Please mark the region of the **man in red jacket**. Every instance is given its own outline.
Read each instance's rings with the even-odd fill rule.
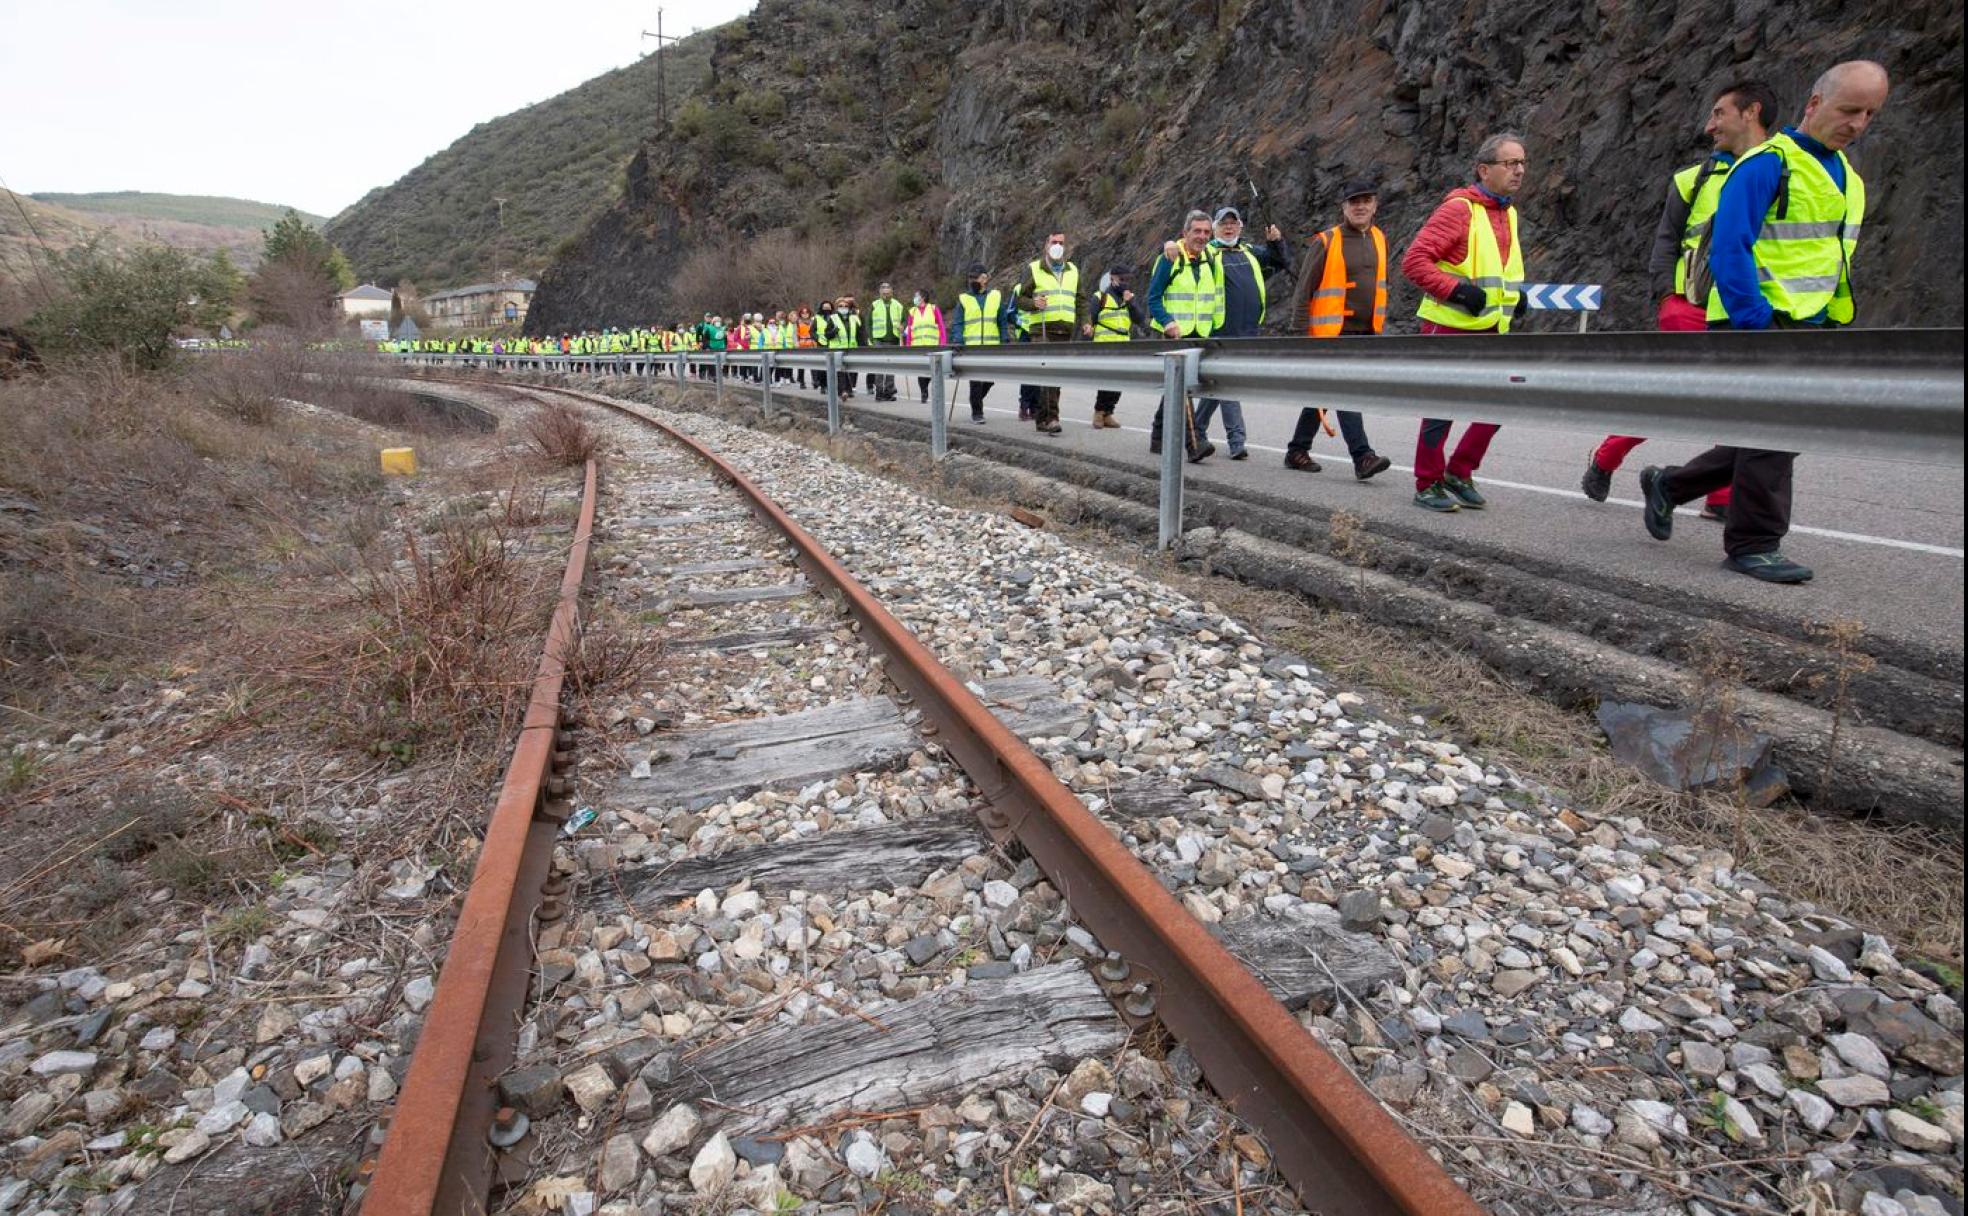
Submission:
[[[1413,240],[1401,262],[1402,273],[1425,294],[1418,310],[1423,334],[1506,333],[1522,306],[1522,254],[1512,197],[1525,181],[1527,158],[1523,139],[1513,132],[1500,132],[1484,140],[1476,155],[1475,184],[1450,191]],[[1452,423],[1449,419],[1423,419],[1414,464],[1417,506],[1444,513],[1486,507],[1486,500],[1472,482],[1497,425],[1471,422],[1452,456],[1444,463],[1444,451]]]

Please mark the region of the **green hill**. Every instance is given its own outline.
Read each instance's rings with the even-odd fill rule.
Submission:
[[[270,228],[285,212],[285,207],[229,197],[184,195],[131,191],[85,193],[37,193],[30,196],[35,200],[75,211],[135,219],[159,220],[224,228]],[[302,219],[319,228],[325,219],[302,212]]]
[[[654,123],[655,62],[646,57],[543,102],[481,124],[391,185],[375,189],[326,224],[323,233],[345,252],[361,279],[392,287],[405,279],[423,285],[449,285],[494,277],[501,269],[529,275],[544,267],[557,245],[573,236],[621,194],[623,168]],[[714,31],[702,31],[666,51],[664,68],[671,113],[700,90],[707,74]],[[497,198],[504,198],[503,235]]]

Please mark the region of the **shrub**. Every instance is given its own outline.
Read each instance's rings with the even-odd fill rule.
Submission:
[[[600,445],[600,437],[577,412],[562,403],[544,403],[528,416],[523,425],[523,431],[527,444],[549,465],[555,467],[582,466],[597,455]]]
[[[737,97],[735,104],[740,113],[753,122],[768,122],[783,118],[787,111],[787,104],[783,95],[773,90],[768,89],[756,92],[747,91]]]
[[[854,168],[852,160],[844,153],[836,149],[828,151],[819,161],[816,167],[819,177],[830,187],[837,187],[850,176]]]
[[[915,199],[924,193],[928,184],[925,174],[914,165],[902,164],[894,168],[892,176],[891,196],[895,202],[904,202]]]
[[[228,310],[236,285],[217,273],[213,262],[198,263],[181,250],[149,244],[118,252],[93,241],[63,254],[58,264],[58,297],[31,315],[25,328],[38,348],[53,355],[110,352],[134,367],[150,369],[166,365],[174,353],[172,334],[209,319],[221,294]]]
[[[1100,143],[1110,147],[1118,146],[1131,140],[1141,131],[1146,117],[1146,111],[1137,102],[1123,101],[1109,108],[1102,118],[1099,129]]]

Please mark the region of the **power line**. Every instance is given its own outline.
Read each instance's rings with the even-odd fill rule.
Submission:
[[[19,194],[6,185],[4,178],[0,178],[0,189],[8,193],[27,227],[42,251],[43,261],[52,265],[53,255],[21,202]],[[45,296],[51,299],[54,294],[41,267],[30,253],[29,261],[34,270]]]

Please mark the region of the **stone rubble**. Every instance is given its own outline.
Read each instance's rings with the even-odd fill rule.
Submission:
[[[1300,1016],[1486,1204],[1508,1211],[1567,1211],[1585,1203],[1637,1211],[1781,1210],[1808,1194],[1848,1212],[1892,1203],[1916,1212],[1961,1191],[1961,998],[1903,962],[1891,944],[1776,892],[1722,854],[1661,839],[1635,818],[1603,815],[1466,752],[1419,717],[1387,712],[1215,610],[1005,517],[947,507],[774,438],[696,414],[671,414],[756,479],[961,676],[1043,675],[1092,720],[1080,736],[1031,741],[1053,767],[1205,921],[1288,915],[1300,904],[1333,905],[1350,926],[1378,933],[1406,966],[1406,980]],[[917,892],[838,909],[824,896],[743,903],[752,920],[716,924],[726,893],[707,892],[667,925],[645,925],[708,976],[846,927],[849,940],[877,928],[888,952],[854,968],[857,1000],[899,1000],[951,979],[909,973],[929,962],[1002,953],[989,928],[1002,913],[1038,897],[1040,918],[1064,915],[1048,885],[966,865]],[[629,844],[613,858],[681,859],[712,843],[759,844],[939,811],[940,757],[930,750],[899,771],[806,790],[768,790],[683,814],[603,821]],[[815,673],[834,690],[880,690],[837,669],[865,662],[842,635],[838,652],[802,655],[797,671],[778,673],[763,651],[729,713],[780,712]],[[1137,1113],[1131,1100],[1099,1086],[1067,1100],[1029,1091],[998,1114],[1092,1119]],[[1071,1169],[1042,1152],[1031,1200],[1097,1203],[1111,1173]],[[1145,775],[1187,792],[1190,810],[1141,820],[1118,814],[1106,792]],[[894,1160],[921,1163],[931,1207],[967,1193],[945,1173],[956,1159],[918,1152]],[[800,1136],[772,1163],[778,1178],[797,1187]],[[848,1174],[846,1154],[874,1134],[812,1147]],[[662,446],[624,424],[618,441],[655,459]],[[803,999],[776,1016],[812,1018],[821,1002]],[[968,914],[923,913],[955,896]],[[655,709],[675,713],[703,688]]]

